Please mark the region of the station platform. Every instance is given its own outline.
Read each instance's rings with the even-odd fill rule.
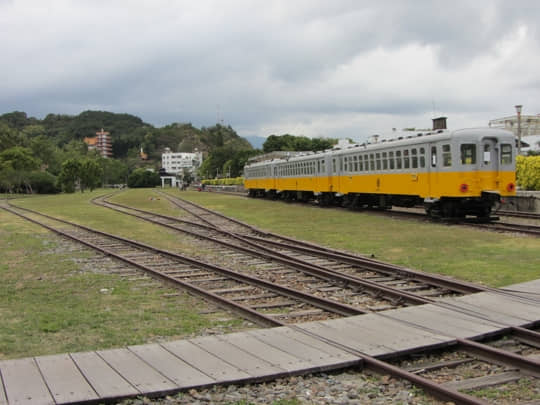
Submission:
[[[280,377],[362,365],[362,359],[354,352],[358,352],[381,359],[412,352],[454,344],[457,338],[477,339],[512,326],[526,327],[540,321],[540,279],[490,292],[484,292],[456,298],[446,298],[437,303],[326,321],[312,322],[291,326],[204,337],[100,351],[62,354],[0,361],[0,404],[61,404],[118,400],[126,397],[163,395],[216,384],[258,382]]]

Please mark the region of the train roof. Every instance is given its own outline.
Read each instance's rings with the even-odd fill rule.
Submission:
[[[392,139],[384,139],[378,142],[373,143],[351,144],[347,145],[339,144],[334,148],[322,151],[314,152],[284,152],[290,155],[269,158],[263,161],[260,160],[256,162],[248,164],[249,167],[255,167],[267,164],[271,162],[280,163],[291,161],[301,161],[324,156],[329,154],[334,155],[339,155],[349,153],[368,151],[374,151],[394,147],[398,148],[403,146],[421,144],[429,142],[435,142],[447,139],[457,139],[464,138],[469,139],[473,138],[480,139],[487,136],[502,136],[510,140],[514,138],[513,132],[502,129],[496,128],[483,127],[479,128],[470,128],[455,130],[440,130],[424,132],[414,132],[406,136],[402,136]]]

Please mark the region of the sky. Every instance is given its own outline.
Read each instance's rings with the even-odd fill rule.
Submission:
[[[0,0],[0,114],[19,110],[41,119],[50,113],[76,115],[85,110],[102,110],[136,115],[156,128],[176,122],[190,122],[195,126],[230,125],[240,136],[297,135],[364,140],[373,134],[390,134],[393,128],[430,128],[432,117],[447,116],[449,128],[487,126],[489,120],[515,114],[515,104],[523,104],[523,115],[540,114],[540,2],[536,0],[441,0],[350,0]]]

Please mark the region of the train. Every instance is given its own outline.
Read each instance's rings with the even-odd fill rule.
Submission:
[[[503,197],[516,195],[515,174],[516,146],[513,132],[492,128],[471,128],[455,130],[442,129],[417,133],[377,142],[358,144],[346,144],[342,142],[332,149],[318,152],[282,152],[258,161],[249,161],[244,168],[244,186],[249,196],[293,201],[314,202],[322,206],[336,205],[354,208],[364,208],[389,209],[393,206],[408,207],[423,205],[428,215],[435,218],[464,218],[469,215],[484,219],[493,219],[492,214]]]

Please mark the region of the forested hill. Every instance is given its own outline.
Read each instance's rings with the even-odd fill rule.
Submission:
[[[177,152],[192,152],[196,147],[199,151],[210,152],[216,148],[229,147],[233,150],[251,150],[252,146],[248,141],[238,136],[230,126],[217,125],[212,127],[199,129],[188,123],[174,123],[161,128],[156,128],[137,117],[129,114],[120,114],[103,111],[86,111],[76,116],[68,115],[49,114],[42,120],[33,117],[29,117],[23,112],[14,112],[0,115],[0,139],[0,150],[19,144],[23,137],[30,139],[41,136],[61,148],[73,142],[81,141],[86,137],[91,137],[102,128],[110,133],[114,158],[124,158],[137,155],[141,146],[148,155],[150,161],[156,161],[160,159],[161,153],[166,146]],[[2,143],[10,143],[10,138],[12,145],[2,145]]]

